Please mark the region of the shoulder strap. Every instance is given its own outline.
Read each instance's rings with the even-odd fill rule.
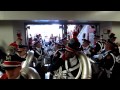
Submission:
[[[99,45],[101,49],[100,50],[101,52],[102,48],[102,44],[99,42],[97,42]]]
[[[42,49],[40,53],[36,48],[35,51],[38,55],[42,55]]]
[[[112,71],[115,64],[116,59],[114,55],[112,54],[114,53],[110,53],[110,54],[113,58],[114,62],[112,68],[111,66],[110,71]]]

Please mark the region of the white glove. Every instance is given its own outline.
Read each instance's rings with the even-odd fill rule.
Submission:
[[[93,58],[97,58],[97,59],[101,60],[103,56],[101,55],[103,54],[98,54],[100,55],[94,55]]]
[[[100,61],[103,57],[103,55],[101,54],[99,54],[99,58],[98,58]]]
[[[98,58],[100,56],[98,55],[94,55],[93,58]]]
[[[90,55],[92,53],[88,50],[84,53]]]
[[[51,51],[48,52],[49,56],[50,56],[54,53]]]

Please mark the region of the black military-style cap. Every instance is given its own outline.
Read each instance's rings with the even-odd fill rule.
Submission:
[[[111,38],[115,37],[115,34],[113,33],[112,32],[109,36],[109,38]]]
[[[118,37],[113,36],[115,37],[110,38],[112,39],[116,39]]]
[[[66,50],[73,52],[74,51],[78,51],[80,46],[81,45],[79,41],[74,38],[73,38],[71,39],[70,39],[66,47]]]
[[[25,45],[19,45],[18,48],[27,48],[29,46]]]
[[[25,62],[25,58],[22,58],[20,57],[16,54],[12,55],[7,55],[6,58],[1,65],[1,67],[5,68],[8,67],[6,68],[12,67],[16,67],[21,66],[21,64],[24,60]]]
[[[94,35],[94,39],[99,38],[101,37],[98,35]]]
[[[27,45],[19,45],[17,49],[17,52],[23,51],[24,50],[20,50],[28,47]]]
[[[82,42],[90,43],[90,41],[86,39],[81,39],[84,41]]]
[[[107,41],[108,40],[102,39],[100,39],[101,42],[106,43]]]
[[[38,43],[42,44],[41,43],[40,41],[36,41],[35,40],[34,45],[37,45]]]

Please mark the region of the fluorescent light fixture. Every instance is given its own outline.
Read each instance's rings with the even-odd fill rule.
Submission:
[[[59,20],[31,20],[34,22],[59,22]]]

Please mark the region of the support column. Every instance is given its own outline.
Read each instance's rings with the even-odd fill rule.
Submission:
[[[67,37],[67,27],[68,29],[67,24],[64,24],[63,27],[63,38],[66,37]]]

